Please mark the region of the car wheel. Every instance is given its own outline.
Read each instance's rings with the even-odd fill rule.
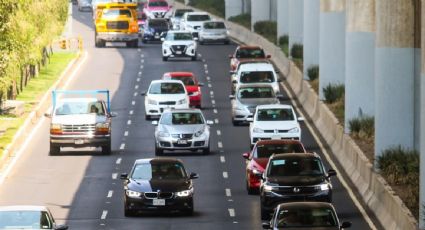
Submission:
[[[184,214],[188,216],[193,216],[194,210],[193,205],[191,208],[184,211]]]
[[[57,145],[50,144],[50,146],[49,155],[54,156],[59,154],[60,152],[60,146],[55,146]]]
[[[124,216],[126,217],[130,217],[134,216],[134,211],[130,210],[126,208],[124,208]]]
[[[112,150],[111,152],[111,144],[109,143],[110,144],[101,147],[102,149],[102,154],[107,155],[111,154]]]
[[[249,186],[249,182],[247,180],[246,184],[246,188],[249,195],[252,195],[256,193],[256,190],[253,188]]]
[[[200,40],[199,39],[199,44],[202,45],[204,45],[204,41]]]
[[[164,56],[162,58],[163,61],[167,61],[168,59],[168,57]]]
[[[205,155],[211,154],[210,153],[210,147],[208,146],[207,148],[203,149],[202,153]]]
[[[100,48],[105,46],[105,41],[102,40],[97,38],[97,33],[95,36],[95,47],[96,47]]]
[[[195,55],[191,57],[191,61],[196,61],[197,59],[197,54],[195,52]]]
[[[151,118],[151,116],[149,115],[145,115],[145,120],[150,120]]]
[[[266,210],[264,209],[262,205],[261,206],[261,220],[268,220],[270,217],[270,213]]]
[[[163,149],[161,149],[156,146],[155,147],[155,154],[156,156],[160,156],[163,155]]]

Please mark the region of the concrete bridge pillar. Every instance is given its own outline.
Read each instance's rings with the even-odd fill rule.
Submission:
[[[375,0],[348,0],[346,3],[346,34],[345,87],[345,132],[349,132],[348,122],[353,118],[357,118],[363,115],[373,116],[375,113],[374,106],[375,90],[374,86],[375,72]]]
[[[407,148],[414,149],[414,108],[415,52],[414,48],[415,38],[415,10],[414,1],[410,0],[376,0],[376,18],[377,22],[376,33],[375,62],[375,158],[379,157],[383,150],[398,145]]]
[[[242,10],[244,14],[247,13],[251,14],[251,0],[242,0]]]
[[[303,52],[303,68],[304,78],[308,80],[307,70],[311,67],[319,64],[319,43],[320,39],[319,35],[320,17],[320,0],[304,0],[304,10],[303,14],[304,16],[303,23],[304,21],[303,32],[303,43],[304,47]]]
[[[243,0],[225,0],[225,18],[228,19],[229,17],[236,16],[242,14],[243,10]]]
[[[303,44],[303,27],[304,1],[302,0],[289,0],[289,47],[288,45],[289,51],[289,55],[291,50],[291,49],[294,44]]]
[[[289,0],[278,0],[277,3],[277,34],[278,38],[282,36],[290,34],[289,33]]]
[[[270,1],[272,0],[252,0],[251,3],[251,31],[254,31],[254,24],[259,21],[261,21],[270,20],[271,10],[270,5]]]
[[[419,87],[420,87],[420,101],[418,110],[420,115],[420,126],[419,124],[420,132],[418,138],[420,138],[419,144],[420,162],[420,180],[419,205],[420,209],[419,212],[420,214],[425,212],[425,207],[421,204],[425,204],[425,27],[420,26],[425,24],[425,0],[421,0],[421,11],[423,12],[421,15],[420,23],[416,23],[419,27],[420,32],[421,36],[420,40],[421,46],[421,62]],[[425,218],[419,218],[419,229],[425,229]]]
[[[345,80],[345,20],[346,22],[345,13],[345,1],[337,0],[320,0],[320,37],[319,60],[320,67],[319,74],[320,74],[319,81],[319,95],[320,99],[324,99],[323,90],[328,84],[344,84]]]

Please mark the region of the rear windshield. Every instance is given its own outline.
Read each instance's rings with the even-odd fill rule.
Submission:
[[[224,29],[226,28],[224,23],[222,22],[208,22],[204,23],[204,28],[207,29]]]
[[[166,125],[195,125],[204,124],[204,120],[202,115],[200,114],[202,113],[185,112],[181,112],[181,113],[176,112],[174,113],[164,113],[162,117],[161,118],[161,122],[159,123]]]
[[[182,81],[184,85],[189,86],[194,86],[195,84],[195,82],[192,77],[187,77],[177,76],[173,76],[175,77],[171,77],[173,78],[171,79],[178,80]]]
[[[150,2],[149,3],[149,7],[167,7],[168,5],[169,4],[165,1],[152,1]]]
[[[122,17],[132,17],[131,12],[130,10],[126,9],[104,9],[103,12],[103,17],[109,18]]]
[[[136,180],[152,180],[158,179],[162,180],[171,179],[183,179],[187,177],[186,172],[183,165],[179,163],[169,162],[153,162],[151,163],[144,163],[135,165],[130,178]]]
[[[208,15],[203,15],[205,14],[200,15],[196,15],[197,14],[193,15],[188,15],[187,20],[190,21],[206,21],[210,20],[210,16]]]
[[[270,87],[245,87],[239,89],[238,96],[240,99],[259,98],[273,98],[274,96],[274,92],[272,88]]]
[[[272,71],[256,71],[250,72],[246,71],[248,72],[242,72],[240,78],[240,82],[245,83],[269,83],[274,82],[274,78],[273,73]]]
[[[257,158],[269,158],[272,154],[289,153],[303,153],[304,151],[303,147],[299,144],[292,143],[290,144],[275,144],[257,145],[256,149],[254,152],[254,157]]]
[[[313,228],[320,227],[333,227],[337,226],[337,221],[334,212],[331,208],[323,207],[304,207],[300,208],[296,207],[295,208],[279,210],[277,218],[277,227],[285,229],[288,228],[296,228],[303,227],[301,228],[315,227]]]
[[[182,17],[184,13],[189,12],[193,12],[193,10],[189,9],[179,9],[175,11],[174,17]]]
[[[236,57],[239,58],[265,58],[265,55],[263,50],[261,49],[239,49],[236,53]]]
[[[150,94],[184,94],[185,92],[184,86],[180,83],[153,83],[149,91]]]
[[[260,121],[288,121],[295,120],[294,114],[291,108],[279,108],[277,109],[259,109],[258,111],[257,120]]]

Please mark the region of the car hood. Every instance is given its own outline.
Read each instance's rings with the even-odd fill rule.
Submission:
[[[73,115],[54,115],[52,118],[52,124],[72,125],[85,124],[94,124],[99,123],[106,122],[107,118],[106,116],[101,116],[94,114],[75,114]]]
[[[268,181],[272,183],[277,184],[280,186],[302,186],[317,185],[323,183],[325,180],[325,176],[277,176],[275,177],[270,177],[269,176]]]
[[[268,104],[278,104],[279,102],[279,100],[275,98],[251,98],[249,99],[239,99],[239,102],[244,105],[247,106],[254,106]]]
[[[260,128],[264,130],[270,130],[279,129],[288,130],[297,127],[299,127],[299,125],[297,121],[255,121],[254,126]]]
[[[164,131],[171,134],[192,134],[200,130],[202,130],[206,127],[205,126],[204,124],[201,124],[197,125],[164,125],[160,126],[160,131]]]
[[[146,9],[150,11],[169,11],[170,7],[168,6],[163,6],[149,7],[149,5]]]
[[[191,44],[195,44],[196,43],[192,40],[181,40],[177,41],[165,41],[164,40],[163,45],[185,45],[187,46]]]
[[[263,172],[268,163],[269,159],[270,158],[253,158],[252,160],[259,166],[261,167],[261,170],[263,170]]]
[[[202,26],[204,22],[205,21],[186,21],[186,25],[197,26]]]
[[[149,94],[149,99],[153,99],[153,100],[162,102],[163,101],[177,101],[183,99],[184,99],[188,96],[185,94]]]
[[[130,183],[127,186],[129,189],[140,192],[157,192],[158,190],[166,192],[176,192],[180,191],[187,190],[190,188],[191,184],[189,180],[183,179],[163,179],[141,180],[136,180],[130,179]]]

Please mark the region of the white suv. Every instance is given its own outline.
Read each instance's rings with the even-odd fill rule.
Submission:
[[[286,139],[301,140],[301,130],[299,122],[305,119],[301,117],[297,118],[295,111],[291,105],[275,104],[271,105],[258,105],[252,122],[249,127],[250,133],[250,138],[251,146],[255,145],[256,142],[260,140],[275,140]]]
[[[161,38],[162,44],[162,53],[163,61],[167,61],[169,57],[190,57],[192,61],[196,61],[197,51],[197,46],[196,42],[197,38],[193,38],[192,33],[185,31],[168,31],[165,37]]]
[[[183,15],[183,16],[180,21],[180,29],[186,30],[192,33],[194,37],[198,37],[201,29],[204,22],[209,21],[211,21],[211,18],[209,14],[205,12],[188,12]]]
[[[255,83],[259,83],[270,84],[273,88],[276,94],[280,94],[280,89],[279,84],[281,81],[277,75],[278,71],[275,70],[272,64],[268,63],[251,63],[241,66],[236,73],[232,74],[232,94],[234,94],[236,88],[242,85]]]
[[[145,98],[145,118],[149,119],[153,116],[159,117],[166,108],[184,109],[189,108],[189,98],[185,87],[183,83],[179,80],[153,80],[150,85],[147,92],[142,94]]]

